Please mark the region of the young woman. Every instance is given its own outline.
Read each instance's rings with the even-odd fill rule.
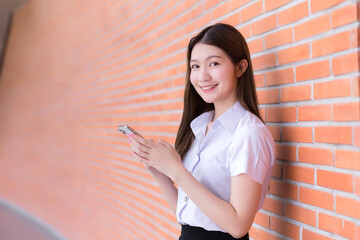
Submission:
[[[137,135],[130,135],[129,141],[132,148],[134,157],[145,165],[158,183],[170,207],[176,215],[178,221],[182,226],[180,240],[243,239],[249,239],[248,232],[252,225],[256,212],[262,207],[268,187],[275,158],[275,148],[272,136],[262,121],[258,108],[252,66],[249,52],[245,39],[234,27],[224,24],[216,24],[206,28],[189,41],[187,55],[187,68],[183,115],[181,121],[175,144],[175,148],[170,144],[162,140],[156,141],[145,139]]]

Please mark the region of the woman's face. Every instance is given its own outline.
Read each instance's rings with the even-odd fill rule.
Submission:
[[[236,96],[237,76],[239,76],[240,66],[235,67],[225,52],[216,46],[199,43],[194,46],[191,54],[190,67],[191,67],[190,80],[195,89],[205,102],[210,103],[214,103],[215,107],[230,107],[237,101]]]

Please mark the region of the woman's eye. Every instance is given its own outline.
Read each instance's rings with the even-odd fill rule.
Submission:
[[[191,69],[195,69],[199,68],[199,66],[195,64],[191,66]]]
[[[216,66],[220,64],[216,62],[215,62],[214,62],[209,65],[211,66]]]

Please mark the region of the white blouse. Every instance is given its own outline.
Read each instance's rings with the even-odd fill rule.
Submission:
[[[214,118],[214,111],[207,112],[200,115],[191,122],[191,127],[195,137],[193,144],[187,154],[185,155],[183,163],[187,170],[203,185],[220,198],[229,202],[231,193],[231,176],[235,176],[243,173],[247,174],[254,180],[262,185],[262,191],[258,207],[259,211],[264,202],[276,157],[275,145],[271,133],[259,118],[245,109],[237,102],[217,119],[215,120],[205,137],[207,124]],[[177,212],[176,211],[177,219],[180,224],[201,227],[207,230],[221,231],[226,232],[220,228],[211,220],[197,207],[180,187],[178,189]]]

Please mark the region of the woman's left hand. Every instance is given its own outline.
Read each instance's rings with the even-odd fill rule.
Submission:
[[[161,140],[156,142],[152,140],[148,140],[136,135],[133,135],[129,137],[130,142],[135,158],[147,166],[153,167],[167,176],[172,179],[177,175],[179,168],[183,167],[181,162],[181,158],[173,146],[165,141]]]

